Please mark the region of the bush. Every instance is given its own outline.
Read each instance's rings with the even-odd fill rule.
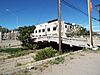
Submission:
[[[17,63],[15,67],[22,66],[22,64],[21,63]]]
[[[28,50],[23,50],[25,51],[20,51],[10,55],[13,57],[17,57],[26,55],[30,53]]]
[[[30,49],[33,50],[38,48],[39,46],[36,44],[28,44],[28,42],[26,46],[23,46],[24,48],[30,50]]]
[[[33,58],[37,61],[45,59],[52,57],[54,57],[56,52],[56,50],[54,50],[54,49],[50,47],[45,47],[47,48],[41,49],[41,50],[37,52],[36,56]]]
[[[81,50],[85,51],[89,51],[93,49],[91,48],[84,48]]]
[[[100,48],[98,48],[97,51],[100,51]]]
[[[11,55],[10,57],[15,57],[22,56],[33,52],[31,50],[27,50],[27,48],[25,47],[22,48],[10,48],[0,49],[0,52],[3,53],[7,53]]]
[[[40,47],[36,44],[34,44],[33,47],[33,49],[36,49]]]
[[[9,53],[9,54],[13,54],[22,50],[21,48],[3,48],[5,49],[0,49],[0,52]]]

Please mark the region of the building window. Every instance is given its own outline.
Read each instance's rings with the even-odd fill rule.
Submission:
[[[45,32],[45,29],[42,29],[42,32]]]
[[[39,30],[39,32],[40,34],[41,30]]]
[[[65,28],[67,28],[67,25],[65,25]]]
[[[56,27],[53,27],[53,31],[56,31]]]
[[[50,28],[47,28],[47,31],[50,31]]]
[[[71,30],[72,26],[70,26],[70,28]]]
[[[37,33],[37,30],[34,32]]]

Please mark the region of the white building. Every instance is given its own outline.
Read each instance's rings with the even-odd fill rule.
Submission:
[[[11,32],[3,33],[3,38],[1,39],[6,40],[16,40],[18,38],[19,34],[19,32],[17,31],[12,30]]]
[[[59,26],[58,28],[59,24],[58,23],[58,19],[54,19],[56,20],[52,20],[42,24],[36,25],[36,29],[33,31],[35,32],[31,34],[31,37],[35,37],[48,36],[58,36],[58,30]],[[62,35],[61,33],[62,36],[66,36],[66,33],[69,33],[73,31],[73,30],[76,31],[76,29],[80,26],[74,25],[73,25],[70,23],[66,23],[63,21],[61,21],[62,29],[61,27],[61,31]]]

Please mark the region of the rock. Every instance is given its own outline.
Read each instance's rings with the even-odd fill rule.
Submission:
[[[99,48],[100,47],[96,47],[92,48],[92,50],[98,50]]]

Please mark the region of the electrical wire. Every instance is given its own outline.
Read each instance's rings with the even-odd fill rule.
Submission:
[[[71,8],[77,11],[86,16],[87,16],[89,15],[80,9],[76,7],[68,2],[64,0],[61,0],[62,3]],[[99,21],[99,20],[93,17],[91,18],[94,20]]]

